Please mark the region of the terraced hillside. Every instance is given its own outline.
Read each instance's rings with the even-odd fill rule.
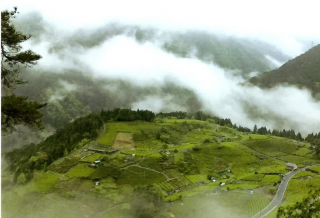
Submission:
[[[39,195],[45,198],[45,202],[62,198],[64,202],[74,199],[81,201],[85,198],[98,198],[103,200],[83,214],[90,216],[99,213],[98,217],[123,216],[130,217],[129,212],[133,210],[146,210],[148,214],[181,217],[191,217],[212,212],[212,217],[221,217],[221,214],[229,215],[235,213],[239,217],[250,217],[269,204],[274,194],[267,190],[271,187],[277,187],[281,179],[280,175],[287,172],[285,165],[287,161],[297,163],[299,167],[320,163],[315,154],[314,150],[310,149],[310,144],[268,135],[264,136],[243,133],[226,126],[220,126],[213,122],[174,118],[159,120],[155,122],[106,122],[98,139],[84,141],[81,145],[76,147],[62,158],[55,161],[50,165],[35,173],[34,179],[27,183],[25,174],[21,173],[17,179],[17,183],[13,186],[11,174],[4,174],[3,179],[3,186],[8,200],[3,203],[5,208],[10,204],[17,205],[32,194],[36,200]],[[302,192],[306,193],[311,186],[317,186],[319,178],[318,168],[310,168],[310,172],[297,176],[290,182],[286,199],[288,204],[292,203]],[[154,197],[142,206],[136,204],[137,196],[144,199]],[[202,206],[210,204],[215,205],[219,208],[217,214]],[[29,205],[21,211],[28,214],[33,205]],[[198,207],[188,207],[189,203]],[[22,201],[15,201],[16,197]]]

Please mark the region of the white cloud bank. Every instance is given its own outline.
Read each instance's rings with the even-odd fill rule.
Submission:
[[[77,54],[72,53],[72,57],[87,66],[95,77],[99,77],[119,79],[127,80],[139,86],[153,85],[155,86],[163,84],[168,79],[169,79],[180,85],[190,88],[197,94],[203,103],[205,109],[213,112],[221,117],[228,117],[235,123],[252,128],[254,124],[271,128],[292,128],[303,133],[320,132],[320,102],[315,102],[308,91],[299,89],[294,87],[277,87],[270,90],[263,90],[257,87],[243,87],[239,85],[239,80],[230,76],[230,74],[216,65],[205,63],[195,58],[180,58],[165,52],[154,44],[147,42],[143,44],[137,43],[134,39],[124,36],[117,36],[106,41],[99,47],[93,48],[87,51],[83,51]],[[150,96],[139,102],[132,104],[133,108],[150,109],[156,111],[169,101],[156,96]],[[49,67],[40,63],[39,67]],[[175,103],[171,102],[173,108],[175,108]],[[176,108],[177,111],[182,108]],[[67,56],[64,60],[68,60]],[[63,66],[63,62],[59,64]]]

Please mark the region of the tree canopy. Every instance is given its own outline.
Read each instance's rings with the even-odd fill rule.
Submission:
[[[23,124],[32,127],[42,128],[42,124],[41,119],[42,115],[39,110],[47,104],[45,103],[40,103],[32,101],[27,101],[27,97],[21,96],[16,96],[13,92],[16,85],[25,83],[26,82],[20,79],[20,71],[21,67],[30,67],[36,64],[41,57],[39,54],[37,54],[30,50],[22,51],[21,43],[23,43],[31,37],[24,34],[16,30],[11,21],[15,17],[18,12],[16,6],[13,11],[2,11],[1,14],[1,84],[2,88],[1,107],[1,116],[2,131],[7,132],[15,131],[15,125]]]

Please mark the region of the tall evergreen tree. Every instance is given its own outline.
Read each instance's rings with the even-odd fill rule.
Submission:
[[[257,125],[254,125],[253,132],[255,135],[257,132]]]
[[[24,34],[16,30],[14,26],[11,23],[11,19],[15,17],[18,12],[16,6],[13,11],[2,11],[1,14],[1,81],[2,88],[1,107],[1,116],[2,131],[7,132],[15,131],[15,125],[22,124],[32,127],[42,128],[42,124],[41,119],[42,115],[39,110],[47,104],[30,101],[27,101],[27,97],[21,96],[16,96],[13,92],[16,85],[26,83],[20,79],[20,67],[29,67],[35,65],[41,56],[30,50],[25,51],[21,51],[22,49],[21,43],[23,43],[31,37]]]

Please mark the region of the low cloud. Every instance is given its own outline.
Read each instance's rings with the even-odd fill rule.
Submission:
[[[106,39],[99,47],[93,47],[86,50],[80,50],[76,53],[67,52],[59,64],[62,70],[70,68],[69,59],[82,64],[94,78],[118,79],[127,81],[136,86],[143,87],[149,86],[160,87],[168,81],[191,90],[196,94],[202,103],[204,110],[209,111],[221,117],[228,117],[235,123],[252,128],[254,124],[271,128],[292,128],[305,134],[320,131],[319,123],[320,103],[313,99],[309,91],[290,86],[281,86],[268,90],[264,90],[259,88],[240,85],[241,78],[234,76],[234,72],[203,61],[191,56],[184,58],[176,56],[163,50],[160,46],[162,42],[138,42],[133,38],[123,35]],[[157,112],[164,109],[183,110],[184,107],[178,106],[169,96],[157,96],[153,94],[131,104],[132,108],[149,109]],[[51,66],[40,63],[38,67],[51,70]]]

